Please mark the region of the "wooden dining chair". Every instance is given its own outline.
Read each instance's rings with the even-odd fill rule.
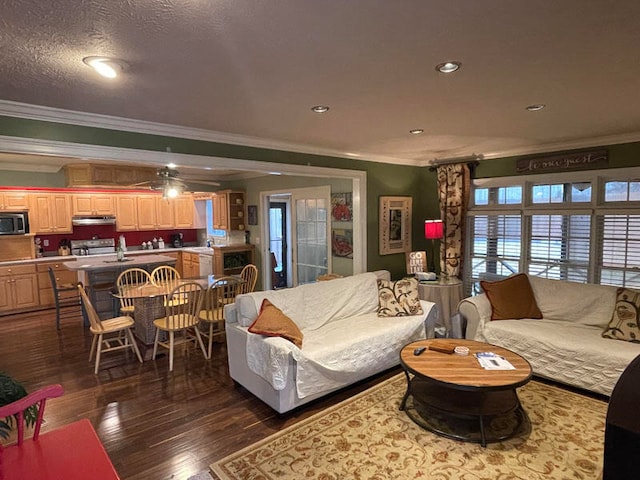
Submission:
[[[176,343],[186,345],[196,340],[206,358],[206,352],[198,326],[199,320],[199,314],[203,298],[203,289],[198,283],[190,282],[178,286],[170,293],[165,304],[165,316],[153,321],[156,331],[153,352],[153,359],[156,358],[158,346],[169,349],[169,370],[173,371],[174,357],[174,351]],[[168,332],[168,341],[160,341],[160,331]],[[182,337],[177,339],[175,334],[182,332]]]
[[[81,305],[77,287],[78,283],[60,283],[52,267],[48,267],[48,272],[53,291],[56,311],[56,329],[60,329],[61,320],[72,318],[81,318]]]
[[[235,302],[235,298],[240,291],[241,283],[237,277],[227,277],[221,277],[208,287],[204,293],[204,299],[202,304],[202,308],[199,313],[199,319],[206,328],[201,333],[207,340],[207,349],[206,358],[210,360],[212,353],[213,338],[224,335],[224,306]]]
[[[141,364],[143,361],[141,355],[131,329],[134,325],[134,320],[129,316],[121,316],[109,319],[101,320],[90,301],[83,285],[79,283],[78,287],[87,317],[90,323],[90,331],[93,336],[92,344],[89,359],[91,362],[95,350],[96,356],[94,373],[97,374],[102,353],[132,348]]]
[[[146,270],[139,268],[131,268],[124,271],[117,277],[116,286],[119,294],[122,294],[124,289],[128,287],[140,286],[145,285],[151,282],[151,276]],[[125,298],[121,296],[120,299],[120,315],[126,315],[133,316],[135,312],[134,301],[133,296]]]
[[[158,285],[169,283],[173,280],[176,280],[181,278],[179,271],[175,267],[168,265],[162,265],[155,268],[150,274],[152,283]]]
[[[242,270],[240,274],[243,281],[241,287],[240,293],[250,293],[254,291],[257,280],[258,270],[256,266],[252,264],[247,264]]]

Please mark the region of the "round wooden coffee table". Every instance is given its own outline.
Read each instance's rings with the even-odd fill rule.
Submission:
[[[449,438],[478,443],[485,447],[487,443],[501,441],[530,430],[530,422],[518,398],[516,389],[528,383],[532,375],[531,365],[525,359],[508,349],[485,343],[461,339],[429,339],[409,343],[401,349],[400,358],[407,380],[407,390],[400,406],[413,421],[424,428]],[[490,351],[505,358],[514,366],[515,370],[488,370],[481,367],[474,353]],[[429,350],[429,346],[452,345],[468,347],[470,353],[465,356]],[[428,347],[418,356],[414,355],[414,350],[419,347]]]

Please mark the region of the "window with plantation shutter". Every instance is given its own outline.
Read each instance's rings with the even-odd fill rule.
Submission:
[[[527,270],[530,275],[539,276],[546,278],[566,280],[581,282],[587,282],[589,271],[591,215],[532,214],[528,217],[529,223],[529,253]]]
[[[521,272],[547,278],[586,283],[595,283],[640,289],[640,167],[594,171],[568,172],[511,177],[476,179],[473,183],[474,193],[468,212],[464,283],[466,294],[479,293],[479,279],[493,280]]]
[[[476,215],[472,217],[471,227],[473,239],[470,250],[470,267],[466,280],[477,286],[479,280],[492,280],[508,276],[519,271],[519,264],[521,252],[521,215],[506,215],[496,214],[494,215]]]
[[[623,285],[632,288],[640,288],[640,214],[603,214],[598,216],[598,224],[597,231],[599,259],[598,266],[599,283],[617,286]]]

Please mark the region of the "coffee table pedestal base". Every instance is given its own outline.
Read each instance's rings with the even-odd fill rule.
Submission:
[[[449,387],[415,377],[410,379],[407,374],[408,386],[407,391],[400,406],[400,410],[405,410],[410,419],[423,428],[448,438],[469,442],[479,443],[484,447],[489,443],[499,442],[516,436],[529,434],[531,428],[529,418],[520,403],[515,389],[495,390],[462,390]]]

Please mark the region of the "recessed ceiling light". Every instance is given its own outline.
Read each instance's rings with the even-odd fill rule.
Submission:
[[[123,69],[124,63],[118,60],[106,57],[91,56],[83,58],[83,62],[94,69],[98,73],[102,76],[111,79],[116,77]]]
[[[417,135],[421,134],[425,131],[422,129],[413,129],[409,131],[410,134]]]
[[[450,62],[446,62],[438,64],[435,68],[438,72],[443,73],[452,73],[458,70],[461,66],[461,62],[455,61],[448,61]]]
[[[319,105],[311,107],[311,110],[316,113],[324,113],[328,111],[329,109],[329,107],[327,106]]]
[[[531,111],[537,111],[541,110],[547,106],[544,104],[534,104],[526,107],[526,110]]]

